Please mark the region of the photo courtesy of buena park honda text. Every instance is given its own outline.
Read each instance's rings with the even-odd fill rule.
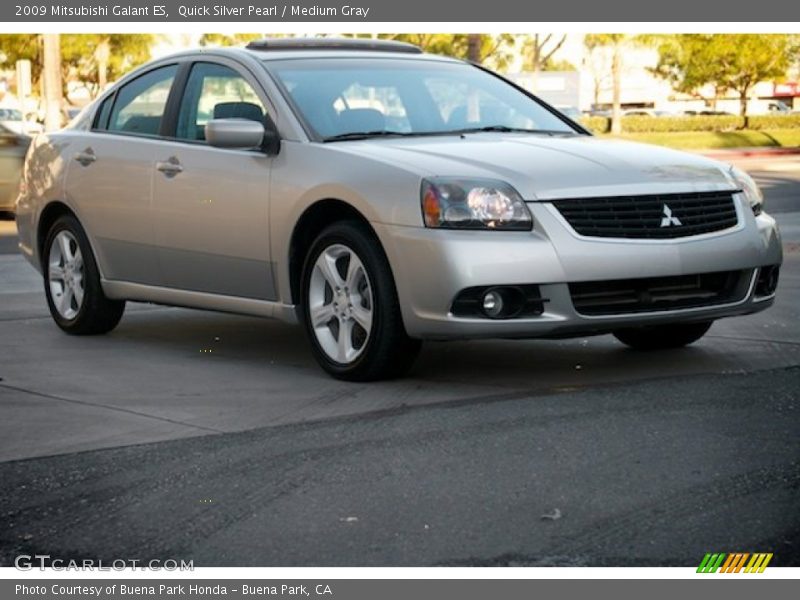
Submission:
[[[508,0],[300,1],[62,0],[0,5],[0,600],[314,598],[335,600],[570,597],[793,597],[800,571],[800,5],[777,0],[730,4],[620,0],[563,4]]]

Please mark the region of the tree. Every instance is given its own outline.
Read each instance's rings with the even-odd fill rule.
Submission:
[[[481,38],[480,34],[467,34],[467,58],[472,62],[477,63],[481,61]]]
[[[623,34],[588,34],[584,39],[584,43],[586,47],[590,52],[595,51],[599,48],[610,48],[611,56],[612,102],[611,134],[620,134],[622,131],[621,120],[621,96],[622,56],[623,48],[630,37]]]
[[[201,36],[199,43],[202,46],[210,46],[214,47],[225,46],[243,46],[252,41],[266,37],[265,35],[259,34],[235,34],[213,33],[206,33]],[[277,34],[270,37],[279,37]]]
[[[443,34],[439,33],[431,34],[404,34],[380,34],[377,38],[407,42],[418,46],[426,52],[470,60],[481,64],[485,64],[501,71],[506,69],[513,58],[514,36],[510,34],[489,35],[485,34]]]
[[[558,60],[550,59],[543,65],[542,70],[543,72],[552,71],[576,71],[578,70],[574,64],[567,60],[563,59]]]
[[[31,60],[31,74],[32,86],[34,90],[40,89],[42,69],[42,43],[41,36],[37,35],[13,34],[4,34],[0,36],[0,53],[5,57],[3,69],[14,69],[15,65],[18,60]]]
[[[739,98],[741,116],[747,119],[748,99],[753,87],[761,81],[783,77],[797,52],[797,46],[792,36],[780,34],[680,34],[665,40],[659,47],[659,62],[654,72],[670,81],[675,89],[682,92],[697,94],[702,87],[710,84],[714,89],[714,104],[721,91],[734,90]]]
[[[43,34],[43,72],[45,107],[45,129],[50,130],[58,129],[61,125],[61,112],[63,97],[62,93],[60,36],[56,34]]]
[[[537,33],[525,40],[523,44],[524,68],[535,73],[545,70],[556,70],[548,67],[552,60],[554,55],[563,45],[567,38],[566,33],[557,38],[552,34],[541,35]]]
[[[65,82],[68,80],[82,82],[93,98],[102,91],[108,83],[117,79],[129,71],[150,59],[150,50],[156,36],[148,34],[66,34],[61,36],[62,54],[62,71]]]
[[[156,37],[149,34],[65,34],[60,36],[61,60],[61,78],[65,96],[67,83],[72,80],[84,83],[89,90],[90,95],[94,96],[102,90],[101,81],[112,81],[150,58],[150,48]],[[44,59],[42,35],[29,35],[11,34],[0,36],[0,52],[6,56],[6,65],[13,66],[19,59],[27,59],[31,61],[32,80],[34,88],[41,88]]]
[[[620,134],[622,130],[621,94],[623,67],[623,55],[625,50],[638,46],[648,46],[656,44],[662,36],[656,35],[596,34],[587,34],[584,39],[584,45],[590,54],[604,49],[609,50],[611,54],[610,67],[612,83],[612,106],[611,133]]]
[[[610,68],[608,57],[603,47],[591,40],[584,39],[584,44],[586,48],[586,52],[582,60],[582,66],[592,75],[593,91],[593,107],[599,106],[601,93],[608,83]]]

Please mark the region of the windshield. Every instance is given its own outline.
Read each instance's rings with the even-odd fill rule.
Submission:
[[[354,139],[382,135],[428,135],[474,131],[527,131],[541,133],[577,133],[574,128],[524,93],[500,79],[468,64],[439,61],[392,59],[336,58],[317,59],[268,61],[267,67],[277,78],[308,127],[322,140]]]

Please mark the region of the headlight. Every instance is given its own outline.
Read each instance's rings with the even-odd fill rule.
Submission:
[[[525,231],[531,230],[533,223],[531,214],[522,198],[510,185],[499,181],[489,180],[448,178],[423,179],[421,190],[421,198],[423,217],[426,227],[454,229],[479,229]]]
[[[762,193],[755,181],[746,173],[736,167],[731,167],[729,174],[735,185],[742,190],[752,209],[754,215],[758,216],[762,212],[764,204],[764,198]]]

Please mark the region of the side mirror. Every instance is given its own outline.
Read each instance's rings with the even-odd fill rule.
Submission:
[[[237,149],[249,149],[262,147],[265,137],[265,129],[263,124],[253,120],[230,118],[232,119],[214,119],[207,122],[205,126],[205,137],[209,145],[222,148]]]

